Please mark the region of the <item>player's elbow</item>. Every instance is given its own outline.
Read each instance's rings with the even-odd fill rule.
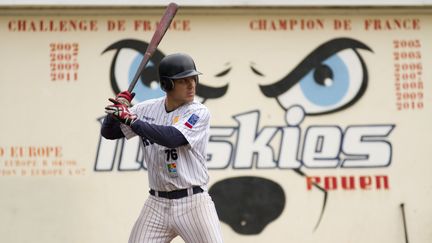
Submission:
[[[111,140],[116,139],[112,136],[113,135],[103,130],[101,130],[101,136],[106,139],[107,139]]]
[[[100,132],[102,136],[103,137],[107,139],[112,140],[124,137],[124,135],[121,130],[120,125],[120,123],[109,116],[107,116],[104,120],[102,124]]]
[[[117,134],[110,130],[111,129],[102,128],[101,131],[101,136],[105,138],[106,139],[110,140],[114,140],[120,138],[119,135],[120,134]]]
[[[106,139],[113,140],[113,138],[102,132],[101,133],[102,137]]]

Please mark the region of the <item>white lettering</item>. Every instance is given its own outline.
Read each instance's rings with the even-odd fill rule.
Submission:
[[[257,134],[258,128],[259,112],[257,111],[251,112],[233,117],[239,122],[239,128],[236,155],[233,163],[234,168],[252,168],[253,162],[256,161],[256,168],[272,168],[276,167],[276,162],[273,158],[273,148],[269,144],[272,139],[278,130],[276,127],[266,127],[262,129]]]
[[[123,138],[124,143],[122,145],[121,153],[119,156],[119,170],[138,170],[145,167],[144,166],[143,160],[143,154],[139,152],[142,151],[142,144],[139,137],[137,136],[136,136],[128,140],[124,139]]]
[[[293,169],[296,168],[300,168],[302,165],[301,161],[298,158],[299,154],[298,153],[299,149],[301,132],[299,127],[287,127],[282,129],[282,142],[280,150],[279,163],[279,168],[289,168]]]
[[[264,127],[259,130],[259,111],[251,111],[251,112],[239,114],[233,117],[238,123],[238,127],[211,127],[208,148],[207,165],[209,169],[225,169],[231,166],[235,169],[250,169],[254,168],[261,169],[273,168],[288,169],[297,169],[305,166],[310,169],[319,168],[363,168],[386,167],[390,165],[392,156],[392,144],[386,140],[395,126],[391,124],[383,125],[363,125],[349,126],[344,130],[338,126],[308,126],[303,136],[299,126],[275,127]],[[94,171],[112,171],[116,164],[119,171],[126,171],[146,169],[143,159],[142,143],[138,137],[127,141],[123,139],[115,140],[108,140],[100,136]],[[275,138],[280,139],[278,149],[271,146],[277,146],[277,141],[271,142]],[[330,188],[334,183],[328,178],[326,183]],[[276,136],[280,130],[281,136]]]
[[[375,126],[351,126],[346,129],[344,141],[342,147],[342,151],[349,157],[342,162],[342,167],[384,167],[389,165],[391,161],[392,150],[391,145],[388,141],[384,140],[390,133],[394,127],[394,125],[377,125]]]
[[[234,146],[228,139],[231,138],[235,131],[235,128],[227,127],[212,127],[210,130],[210,136],[209,143],[207,149],[208,158],[207,163],[207,167],[210,169],[220,169],[227,168],[230,164]]]
[[[305,137],[303,155],[303,162],[306,167],[321,168],[334,168],[338,166],[339,162],[339,156],[342,139],[342,132],[340,128],[335,126],[312,126],[307,129]]]

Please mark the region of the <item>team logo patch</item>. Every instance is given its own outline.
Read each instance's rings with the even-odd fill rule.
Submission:
[[[200,117],[195,114],[192,114],[189,118],[185,123],[184,125],[188,127],[188,128],[192,128],[195,125],[199,118]]]
[[[168,173],[170,177],[178,177],[177,170],[177,166],[175,162],[172,162],[167,164]]]
[[[176,163],[169,163],[171,164],[167,164],[167,166],[169,173],[175,173],[177,172]]]
[[[179,120],[179,116],[175,116],[172,121],[172,124],[176,124]]]

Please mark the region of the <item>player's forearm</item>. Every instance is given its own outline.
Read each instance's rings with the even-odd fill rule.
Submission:
[[[181,132],[172,126],[165,126],[150,124],[140,120],[136,120],[131,126],[133,131],[140,136],[145,137],[154,142],[160,145],[170,148],[175,148],[184,145],[188,144],[188,142]]]
[[[116,139],[124,137],[124,135],[120,128],[120,125],[121,123],[113,118],[109,115],[107,115],[104,120],[102,124],[101,133],[102,136],[107,139]]]

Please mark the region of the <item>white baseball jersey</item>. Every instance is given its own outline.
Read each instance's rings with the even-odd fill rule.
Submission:
[[[178,147],[173,149],[148,141],[146,138],[142,137],[144,157],[144,161],[147,165],[150,188],[159,191],[169,191],[197,186],[202,186],[205,190],[209,179],[206,164],[206,152],[209,136],[209,126],[210,114],[206,106],[196,101],[185,104],[173,111],[169,112],[165,111],[165,102],[166,96],[161,98],[148,100],[138,104],[129,109],[131,112],[137,115],[140,120],[157,125],[173,126],[181,132],[189,143],[188,145]],[[136,135],[130,127],[122,124],[121,128],[126,138],[130,138]]]

